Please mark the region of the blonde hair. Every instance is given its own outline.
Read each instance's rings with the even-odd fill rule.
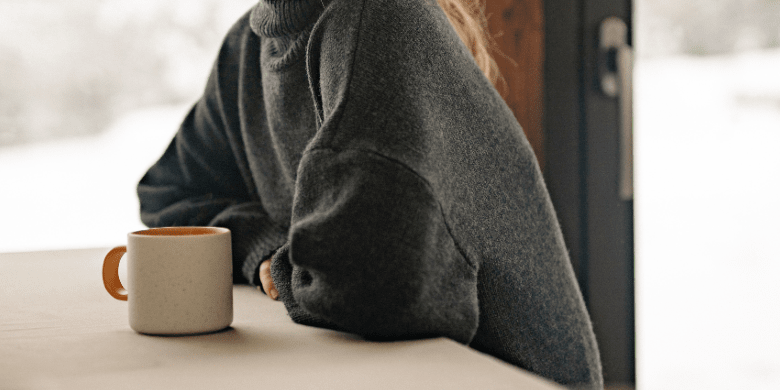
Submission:
[[[438,4],[444,11],[450,22],[461,39],[472,53],[478,65],[488,79],[495,85],[501,77],[498,67],[490,52],[494,49],[494,42],[488,32],[487,23],[487,19],[484,13],[484,9],[479,5],[480,0],[438,0]]]

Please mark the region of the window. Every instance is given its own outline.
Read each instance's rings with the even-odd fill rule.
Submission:
[[[187,112],[200,95],[222,39],[231,25],[257,0],[72,0],[0,0],[0,144],[0,180],[3,184],[0,235],[0,252],[109,246],[125,241],[125,233],[143,228],[139,218],[135,187],[145,170],[159,158]]]
[[[780,271],[780,251],[774,243],[780,235],[780,180],[780,83],[780,1],[756,0],[714,0],[692,1],[638,0],[636,4],[635,45],[637,52],[635,71],[636,213],[638,386],[643,389],[780,389],[780,289],[776,281]]]

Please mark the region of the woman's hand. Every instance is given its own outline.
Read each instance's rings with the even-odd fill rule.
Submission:
[[[278,300],[278,292],[272,278],[270,270],[271,258],[269,258],[261,263],[259,270],[259,276],[263,289],[270,298],[274,300]]]

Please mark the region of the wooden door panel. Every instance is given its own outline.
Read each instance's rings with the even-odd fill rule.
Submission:
[[[495,41],[497,50],[492,53],[504,79],[499,82],[498,89],[522,126],[543,170],[545,163],[542,121],[544,108],[543,104],[544,28],[544,15],[541,0],[486,0],[485,5],[485,13],[488,19],[488,28]]]

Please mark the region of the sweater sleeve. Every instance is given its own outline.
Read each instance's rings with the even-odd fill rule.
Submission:
[[[275,223],[266,212],[256,191],[246,163],[240,136],[236,135],[240,126],[237,76],[248,64],[257,66],[246,52],[258,45],[249,29],[246,14],[228,34],[207,83],[204,94],[188,114],[174,138],[163,155],[148,171],[138,185],[141,219],[149,227],[193,225],[222,226],[230,229],[233,243],[234,282],[258,284],[256,270],[261,262],[286,241],[286,228]]]
[[[477,264],[470,261],[453,237],[443,208],[428,176],[442,161],[434,145],[440,145],[441,126],[452,121],[442,115],[443,121],[435,119],[454,106],[445,101],[440,88],[430,83],[431,76],[438,80],[448,73],[434,71],[432,59],[409,40],[430,35],[434,52],[428,54],[447,57],[438,51],[440,38],[460,42],[436,4],[409,2],[403,4],[420,7],[408,10],[393,2],[332,1],[313,29],[307,48],[307,68],[320,126],[298,166],[289,244],[273,257],[272,275],[290,315],[295,322],[338,329],[375,339],[397,339],[444,336],[466,344],[471,341],[478,327]],[[450,28],[444,38],[435,35],[433,24]],[[423,16],[432,14],[439,18],[432,22]]]
[[[450,234],[440,208],[424,180],[398,162],[367,151],[319,149],[307,153],[301,161],[289,245],[279,252],[272,265],[274,280],[293,320],[305,324],[329,327],[358,334],[371,339],[390,339],[444,336],[463,343],[471,342],[477,327],[478,309],[476,282],[476,267],[468,262],[460,252]]]

